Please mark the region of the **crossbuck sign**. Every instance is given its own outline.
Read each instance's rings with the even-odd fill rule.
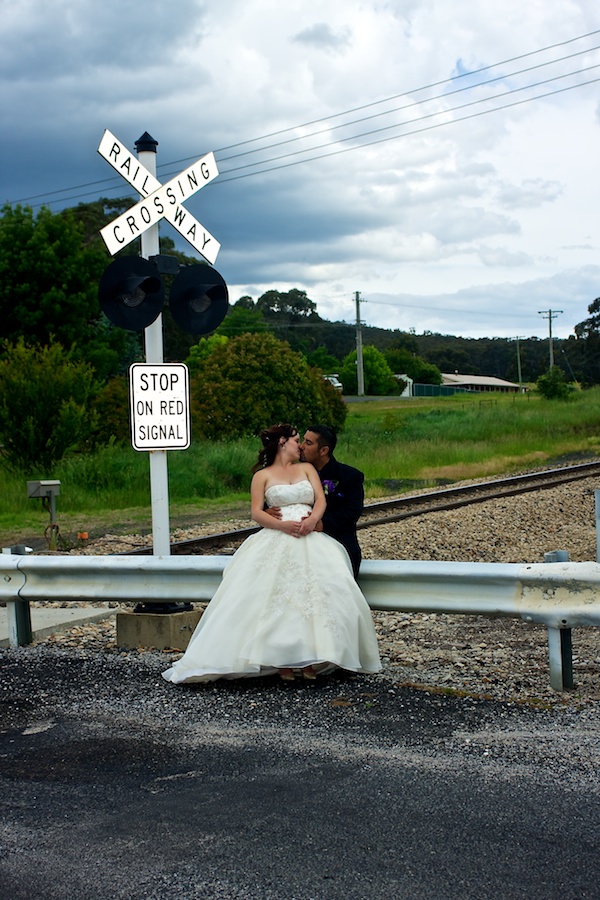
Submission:
[[[97,151],[124,179],[142,195],[143,199],[102,229],[100,233],[110,253],[114,255],[164,217],[211,265],[215,263],[221,244],[180,204],[218,176],[218,168],[213,154],[209,153],[170,181],[162,185],[127,149],[110,131],[106,130]]]

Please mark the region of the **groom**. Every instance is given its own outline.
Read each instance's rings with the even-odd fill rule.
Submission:
[[[325,492],[327,505],[325,513],[317,528],[337,540],[346,548],[351,560],[355,578],[357,577],[362,557],[356,531],[356,524],[363,510],[364,500],[364,474],[357,469],[340,462],[333,456],[337,441],[337,437],[333,428],[316,424],[308,427],[300,447],[302,460],[312,464],[318,472]]]

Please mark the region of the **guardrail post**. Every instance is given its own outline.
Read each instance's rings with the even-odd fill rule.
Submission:
[[[548,626],[548,633],[549,664],[550,672],[550,684],[553,689],[560,692],[574,687],[572,660],[572,638],[571,629]]]
[[[9,647],[23,646],[32,642],[32,631],[30,607],[29,602],[14,601],[7,598],[6,605]],[[17,544],[16,546],[2,549],[2,554],[21,555],[26,552],[26,547]]]
[[[572,655],[572,629],[548,626],[548,639],[550,682],[553,689],[560,692],[574,687]],[[569,560],[569,552],[564,550],[556,550],[544,554],[544,562],[548,563],[565,562]]]
[[[28,602],[16,601],[7,600],[6,605],[8,632],[9,646],[12,647],[24,646],[31,643],[33,639],[30,610]]]

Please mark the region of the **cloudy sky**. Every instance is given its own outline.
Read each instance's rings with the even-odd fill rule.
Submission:
[[[137,196],[96,151],[106,128],[130,149],[146,130],[158,141],[157,176],[163,183],[210,150],[215,154],[220,176],[186,202],[186,207],[223,245],[215,265],[229,284],[231,301],[248,294],[256,298],[267,289],[303,288],[326,319],[354,321],[359,291],[361,320],[371,325],[470,336],[547,336],[549,311],[555,336],[568,337],[600,292],[599,219],[600,101],[600,12],[585,0],[383,0],[176,0],[0,0],[0,200],[58,209],[103,196]],[[166,222],[160,232],[178,237]]]

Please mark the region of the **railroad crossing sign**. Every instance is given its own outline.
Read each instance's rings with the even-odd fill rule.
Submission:
[[[164,217],[209,263],[214,264],[221,245],[181,204],[215,178],[219,173],[213,153],[206,154],[184,171],[163,185],[144,167],[110,131],[106,130],[99,145],[98,152],[122,177],[142,195],[143,199],[102,229],[100,233],[110,253],[114,255]]]

